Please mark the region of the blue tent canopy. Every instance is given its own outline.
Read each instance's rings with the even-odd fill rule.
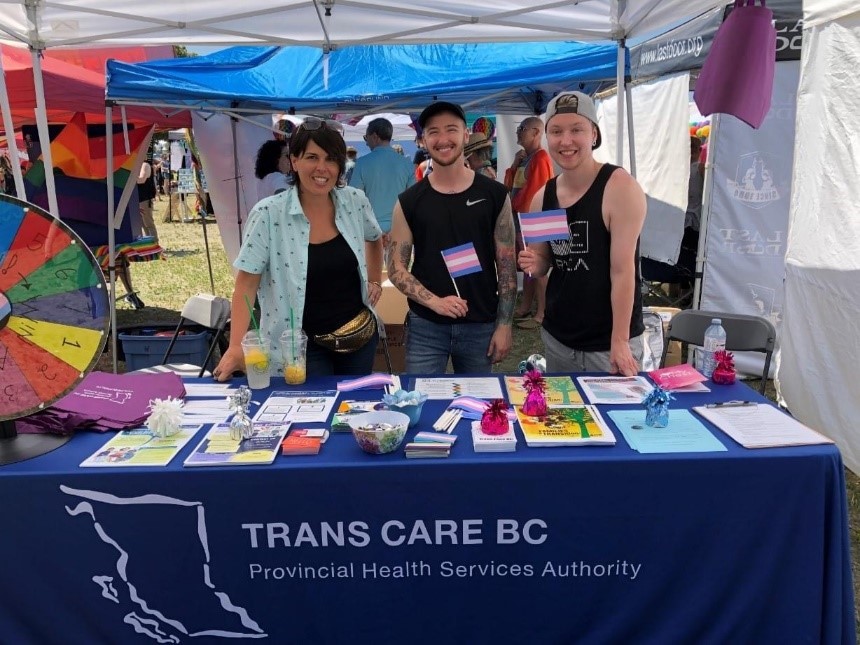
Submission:
[[[617,48],[613,43],[542,42],[538,43],[490,43],[350,46],[325,54],[315,47],[235,47],[201,57],[131,64],[110,60],[107,65],[107,99],[122,104],[151,104],[205,110],[286,111],[293,107],[297,112],[330,111],[343,112],[416,111],[438,98],[460,102],[469,109],[501,113],[541,113],[551,96],[564,89],[592,90],[602,81],[615,80]]]

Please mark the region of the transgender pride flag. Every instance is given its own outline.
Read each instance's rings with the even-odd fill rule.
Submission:
[[[526,244],[559,240],[569,240],[569,232],[566,212],[563,208],[539,212],[519,214],[523,239]]]
[[[452,278],[455,278],[482,271],[480,262],[473,244],[470,242],[441,252],[446,265]]]

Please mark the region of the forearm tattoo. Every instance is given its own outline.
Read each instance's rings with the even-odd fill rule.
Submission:
[[[422,304],[427,304],[435,295],[421,284],[406,268],[410,265],[412,254],[412,244],[406,242],[396,243],[392,241],[388,246],[388,271],[391,282],[407,297]],[[395,259],[395,253],[399,259],[399,263]]]
[[[517,294],[516,283],[515,233],[510,202],[508,198],[497,221],[494,238],[495,243],[499,302],[497,312],[496,325],[505,324],[512,325],[513,313]]]

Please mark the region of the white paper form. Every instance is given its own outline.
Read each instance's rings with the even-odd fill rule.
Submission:
[[[427,395],[429,399],[438,400],[451,400],[460,396],[468,396],[487,400],[504,398],[499,377],[423,377],[415,379],[414,389]]]
[[[262,405],[260,409],[253,418],[254,421],[269,422],[286,422],[303,423],[326,422],[334,408],[338,395],[337,390],[323,390],[321,391],[274,391]]]
[[[738,443],[747,448],[757,448],[822,444],[833,443],[832,440],[799,422],[770,404],[730,404],[712,407],[703,406],[692,408],[695,412],[715,425]]]

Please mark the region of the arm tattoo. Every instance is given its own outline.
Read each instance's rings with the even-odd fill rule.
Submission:
[[[408,270],[412,254],[412,244],[405,242],[396,243],[392,241],[388,246],[388,271],[391,282],[405,295],[418,303],[425,304],[435,296],[415,278]],[[399,263],[395,259],[395,254],[399,259]]]
[[[514,307],[517,293],[516,283],[515,235],[510,200],[506,199],[505,204],[497,220],[494,236],[495,243],[499,302],[497,311],[496,326],[504,324],[512,325]]]

